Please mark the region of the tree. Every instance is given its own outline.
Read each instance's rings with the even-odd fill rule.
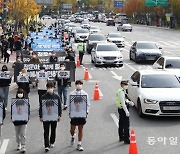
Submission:
[[[172,12],[174,15],[178,24],[180,24],[180,0],[170,0],[170,4]]]
[[[10,0],[8,4],[8,8],[9,12],[14,20],[15,20],[15,29],[17,30],[18,25],[20,27],[25,24],[25,20],[27,24],[27,28],[29,24],[29,19],[32,18],[40,12],[41,8],[39,5],[38,6],[34,0]]]

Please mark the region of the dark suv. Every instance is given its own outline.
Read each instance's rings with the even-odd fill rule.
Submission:
[[[108,20],[107,18],[106,25],[107,26],[111,26],[109,25],[115,26],[115,22],[114,19],[110,18]]]

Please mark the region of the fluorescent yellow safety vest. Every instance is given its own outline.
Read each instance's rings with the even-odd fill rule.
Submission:
[[[124,89],[123,88],[119,88],[116,94],[116,106],[120,109],[122,109],[123,108],[121,103],[120,94]],[[127,100],[125,97],[125,102],[126,104],[126,100]]]
[[[84,52],[84,44],[82,43],[78,43],[78,44],[77,48],[79,52]]]

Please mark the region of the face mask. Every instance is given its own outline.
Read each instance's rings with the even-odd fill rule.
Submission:
[[[61,70],[65,70],[65,67],[60,67]]]
[[[82,88],[82,85],[76,85],[76,89],[79,90],[83,89]]]
[[[50,94],[53,94],[54,89],[53,88],[49,88],[48,90],[47,88],[47,92]]]
[[[7,71],[7,69],[6,68],[2,68],[2,71]]]
[[[46,71],[44,70],[40,70],[40,73],[44,73]]]
[[[23,96],[23,94],[19,93],[17,96],[20,98],[24,97]]]
[[[31,56],[34,58],[36,58],[36,55]]]
[[[53,58],[55,55],[56,54],[52,54]]]
[[[125,85],[123,89],[128,89],[128,88],[127,84],[126,87]]]
[[[21,61],[21,59],[17,59],[17,61]]]
[[[22,73],[23,76],[26,76],[26,73]]]
[[[33,52],[34,51],[30,51],[31,55]]]

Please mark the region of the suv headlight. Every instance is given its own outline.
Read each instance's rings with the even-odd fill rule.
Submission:
[[[159,101],[156,100],[148,99],[144,99],[144,103],[149,104],[155,104]]]

